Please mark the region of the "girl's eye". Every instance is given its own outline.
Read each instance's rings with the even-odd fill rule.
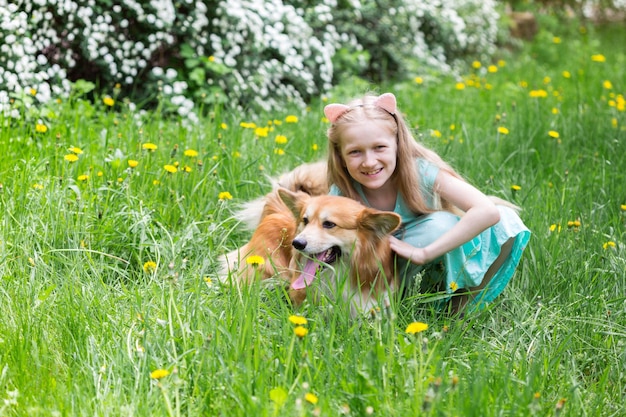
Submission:
[[[322,228],[329,229],[333,228],[337,225],[335,223],[328,221],[324,221],[322,225],[324,227]]]

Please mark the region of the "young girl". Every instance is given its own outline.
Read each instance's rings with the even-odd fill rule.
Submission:
[[[416,275],[421,277],[419,292],[444,292],[446,300],[451,299],[452,309],[458,311],[468,303],[474,308],[491,301],[501,293],[512,276],[530,236],[530,232],[512,208],[505,205],[496,205],[493,200],[465,181],[433,151],[416,142],[396,106],[396,97],[389,92],[379,96],[367,95],[348,104],[329,104],[323,110],[331,125],[328,130],[329,146],[328,163],[330,194],[347,196],[373,208],[396,212],[402,216],[402,227],[391,240],[392,250],[399,256],[397,268],[406,288],[416,285]]]

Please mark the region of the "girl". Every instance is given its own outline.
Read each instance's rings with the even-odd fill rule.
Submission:
[[[328,162],[330,194],[347,196],[375,209],[397,212],[402,216],[402,226],[391,240],[391,248],[399,257],[397,267],[405,287],[419,285],[420,292],[443,292],[445,301],[451,299],[453,311],[458,311],[470,303],[473,308],[491,301],[501,293],[513,274],[530,236],[530,232],[510,205],[496,205],[493,200],[465,181],[433,151],[416,142],[396,106],[396,97],[389,92],[379,96],[367,95],[348,104],[329,104],[323,110],[331,125],[328,130],[329,146]]]

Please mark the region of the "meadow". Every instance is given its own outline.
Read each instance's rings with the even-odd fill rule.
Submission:
[[[626,28],[554,27],[519,50],[502,50],[493,62],[475,62],[462,78],[416,72],[408,82],[376,87],[354,81],[313,102],[305,113],[286,105],[285,112],[250,116],[213,108],[193,126],[165,115],[160,107],[143,113],[117,98],[114,86],[93,102],[80,92],[41,111],[40,117],[0,122],[0,416],[200,416],[394,416],[417,415],[458,416],[624,416],[626,385],[626,115],[625,110]],[[240,288],[217,282],[216,258],[250,236],[231,217],[238,204],[270,190],[266,175],[277,175],[301,163],[325,158],[325,122],[322,111],[325,102],[342,102],[368,89],[394,92],[418,139],[434,149],[482,191],[507,199],[523,207],[522,218],[534,234],[512,281],[503,294],[484,310],[459,319],[437,312],[419,297],[394,303],[391,315],[351,320],[342,304],[326,301],[294,310],[277,280]],[[405,330],[415,321],[429,326],[415,335]]]

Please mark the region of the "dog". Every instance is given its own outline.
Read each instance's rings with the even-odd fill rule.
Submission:
[[[394,257],[389,244],[389,235],[400,226],[401,217],[394,213],[368,208],[350,198],[324,195],[312,196],[302,191],[294,192],[280,187],[264,197],[264,205],[258,226],[249,241],[239,249],[229,253],[223,259],[221,275],[224,279],[229,276],[239,282],[248,283],[277,276],[289,282],[288,295],[294,305],[300,305],[307,296],[307,292],[314,287],[333,298],[339,293],[349,305],[352,316],[362,312],[370,312],[381,301],[386,308],[389,304],[389,292],[393,292],[399,287],[394,269]],[[245,260],[255,256],[255,262],[250,264]]]

